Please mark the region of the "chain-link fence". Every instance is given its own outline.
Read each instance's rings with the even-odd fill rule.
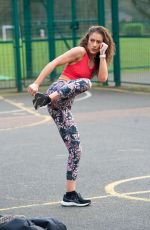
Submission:
[[[149,0],[138,1],[134,0],[125,1],[121,0],[118,1],[114,0],[54,0],[0,0],[0,7],[1,18],[0,23],[0,53],[1,57],[0,68],[0,88],[8,88],[17,87],[20,92],[24,86],[26,87],[39,73],[44,66],[52,59],[74,46],[78,45],[79,40],[88,28],[92,25],[98,24],[105,25],[112,33],[117,46],[117,50],[115,60],[115,64],[110,67],[109,72],[109,82],[129,83],[150,84],[150,51],[149,47],[150,39],[150,29]],[[45,82],[55,78],[60,74],[62,67],[58,67]],[[117,19],[119,28],[117,32]],[[119,11],[116,12],[117,6]]]
[[[121,81],[124,82],[144,84],[150,84],[150,50],[149,46],[150,42],[150,10],[149,12],[150,6],[150,0],[144,0],[140,1],[136,0],[130,0],[128,1],[119,1],[119,11],[120,39],[121,67],[122,72],[121,77]]]
[[[13,35],[14,25],[13,27],[12,14],[13,14],[10,0],[9,1],[1,0],[0,5],[0,12],[1,16],[0,25],[0,55],[1,59],[0,64],[0,88],[7,88],[14,87],[17,85],[14,83],[15,75],[15,69],[14,52]]]

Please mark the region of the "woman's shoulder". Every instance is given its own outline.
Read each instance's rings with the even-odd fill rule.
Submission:
[[[73,50],[82,56],[83,56],[87,53],[85,48],[80,46],[78,46],[71,49]]]

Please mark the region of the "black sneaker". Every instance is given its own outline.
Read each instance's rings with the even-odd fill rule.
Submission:
[[[67,207],[71,206],[75,206],[82,207],[87,206],[91,204],[91,200],[85,199],[83,199],[81,195],[79,194],[81,193],[74,192],[74,193],[68,196],[67,194],[64,195],[63,200],[61,203],[62,206],[69,206]]]
[[[35,94],[35,98],[33,100],[33,105],[36,111],[39,107],[40,107],[44,106],[50,103],[51,103],[51,99],[50,98],[47,94],[43,94],[43,93],[38,92]]]

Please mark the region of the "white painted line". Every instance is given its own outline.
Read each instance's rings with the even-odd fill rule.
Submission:
[[[86,95],[80,98],[76,98],[75,100],[76,102],[79,101],[84,100],[92,96],[92,93],[88,91],[85,92]]]
[[[23,111],[22,109],[17,109],[19,110],[14,110],[4,111],[0,112],[0,114],[8,114],[17,113]]]

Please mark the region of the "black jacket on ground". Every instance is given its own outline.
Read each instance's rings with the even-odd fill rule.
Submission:
[[[56,219],[47,217],[37,218],[28,219],[24,216],[18,216],[7,215],[3,216],[0,216],[0,230],[67,230],[66,226],[61,222]]]

